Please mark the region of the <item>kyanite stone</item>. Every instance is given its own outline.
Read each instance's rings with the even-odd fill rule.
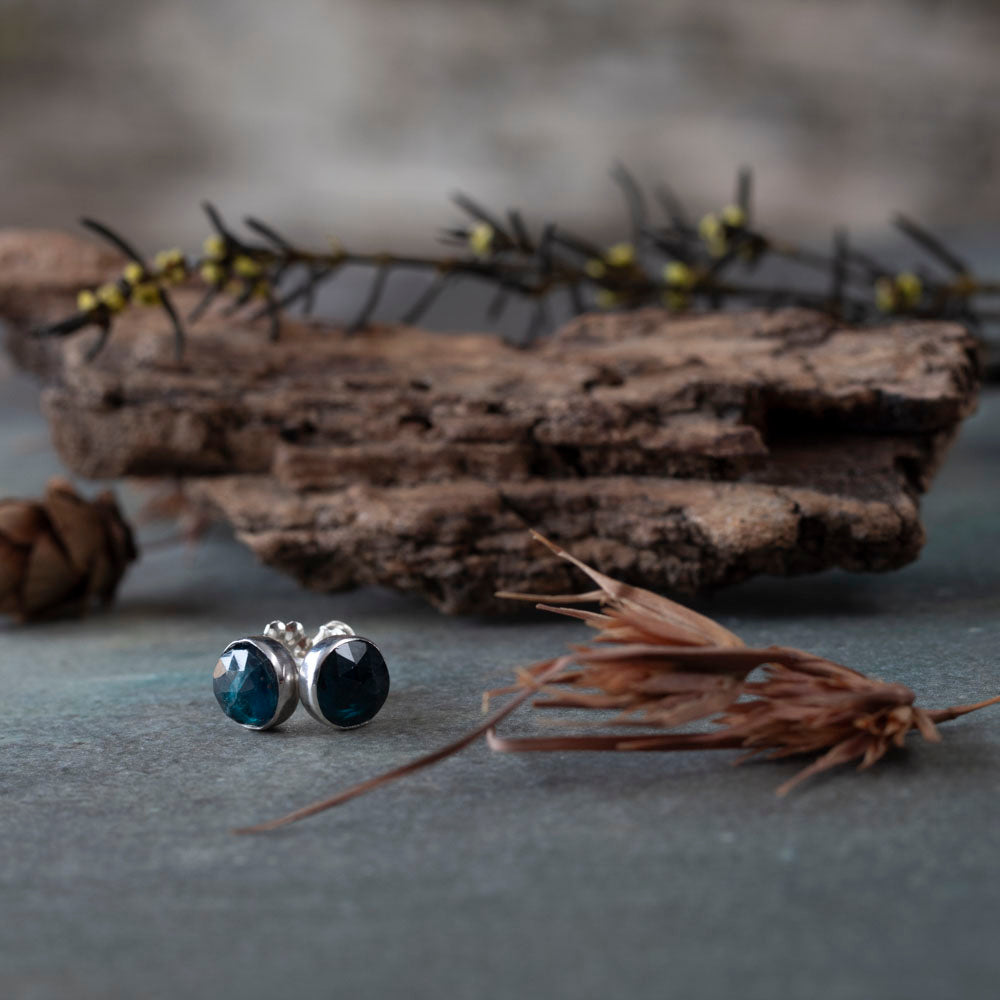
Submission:
[[[265,655],[250,643],[236,645],[223,653],[215,667],[213,675],[213,687],[216,698],[221,708],[231,719],[243,725],[262,726],[272,719],[277,709],[278,699],[278,683],[275,670]]]
[[[346,727],[358,726],[372,719],[384,704],[389,690],[389,675],[384,658],[374,644],[363,638],[353,638],[334,647],[326,656],[318,669],[316,683],[316,701],[324,717],[337,726]]]

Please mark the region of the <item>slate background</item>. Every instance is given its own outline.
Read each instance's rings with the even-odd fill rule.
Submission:
[[[577,626],[533,617],[514,623],[444,618],[415,601],[377,590],[330,596],[304,594],[219,534],[192,551],[152,551],[128,577],[115,610],[78,622],[0,629],[0,993],[11,1000],[315,996],[439,998],[664,998],[994,998],[1000,963],[996,942],[1000,907],[1000,709],[947,725],[940,747],[914,742],[869,773],[837,772],[782,802],[771,793],[796,765],[784,763],[729,767],[729,756],[499,756],[479,745],[431,770],[268,838],[233,838],[228,829],[272,816],[439,745],[478,720],[480,691],[504,682],[512,665],[553,652],[582,634]],[[762,579],[719,594],[699,605],[753,642],[779,642],[812,649],[915,688],[929,706],[979,699],[1000,691],[1000,523],[998,519],[1000,393],[992,392],[965,428],[925,505],[929,542],[920,562],[890,576],[827,574],[793,580]],[[209,688],[213,661],[225,643],[277,617],[345,618],[380,642],[392,669],[393,691],[376,722],[362,730],[331,734],[300,712],[280,733],[256,734],[236,728],[217,710]],[[0,494],[30,495],[57,469],[29,381],[0,374]],[[528,731],[533,721],[522,715],[508,729]]]

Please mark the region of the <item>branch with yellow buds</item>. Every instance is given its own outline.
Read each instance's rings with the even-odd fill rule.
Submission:
[[[442,293],[459,279],[475,279],[495,289],[486,314],[495,320],[512,296],[533,300],[536,305],[521,343],[529,343],[549,326],[548,302],[553,295],[563,293],[574,315],[592,309],[633,309],[654,305],[678,312],[696,308],[799,305],[822,310],[850,322],[862,322],[883,313],[963,321],[973,327],[992,317],[978,307],[983,298],[1000,296],[1000,281],[982,279],[935,236],[908,218],[897,216],[894,224],[917,245],[932,268],[900,268],[886,265],[850,245],[843,231],[835,232],[831,254],[824,254],[781,240],[754,224],[751,172],[740,170],[733,200],[693,224],[677,197],[664,185],[654,191],[664,221],[654,221],[645,194],[629,172],[619,165],[612,174],[624,194],[631,236],[603,247],[552,221],[530,228],[518,210],[495,213],[462,193],[452,199],[467,221],[444,231],[441,239],[455,251],[450,256],[406,256],[388,252],[356,253],[335,243],[323,252],[298,247],[271,226],[250,216],[243,221],[251,236],[236,235],[210,203],[203,206],[213,229],[198,255],[188,256],[177,249],[158,252],[150,263],[119,234],[90,218],[82,223],[125,255],[127,262],[118,280],[79,293],[76,313],[38,332],[48,335],[68,335],[91,326],[101,331],[90,355],[102,350],[117,316],[133,306],[159,307],[170,317],[178,357],[184,349],[185,330],[167,291],[172,285],[200,284],[204,295],[187,320],[193,323],[222,296],[229,315],[257,303],[249,319],[268,319],[272,339],[279,337],[281,317],[290,308],[312,311],[318,289],[348,266],[369,268],[372,279],[362,307],[347,327],[354,332],[367,326],[381,303],[389,275],[402,270],[427,274],[427,285],[401,319],[417,324]],[[766,257],[787,260],[825,278],[825,287],[818,289],[805,283],[765,284],[754,273]]]

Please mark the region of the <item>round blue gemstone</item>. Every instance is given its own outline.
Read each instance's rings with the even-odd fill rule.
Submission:
[[[324,717],[335,725],[346,728],[360,725],[372,719],[384,704],[389,690],[389,675],[384,658],[374,644],[363,638],[356,637],[339,644],[329,652],[319,667],[316,682],[316,701]]]
[[[224,713],[239,724],[252,726],[263,726],[274,717],[278,703],[278,682],[276,672],[267,657],[251,643],[240,643],[225,651],[216,664],[213,674],[213,687],[216,698]]]

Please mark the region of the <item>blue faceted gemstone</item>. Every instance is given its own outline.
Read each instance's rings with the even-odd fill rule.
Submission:
[[[363,638],[355,637],[336,646],[326,656],[319,668],[316,681],[316,700],[323,716],[333,724],[344,728],[358,726],[371,720],[378,712],[386,700],[389,689],[389,675],[384,658],[374,644]]]
[[[238,644],[224,652],[216,664],[213,674],[213,686],[216,699],[225,714],[238,723],[250,726],[263,726],[274,717],[278,703],[278,682],[276,672],[267,657],[251,643]]]

